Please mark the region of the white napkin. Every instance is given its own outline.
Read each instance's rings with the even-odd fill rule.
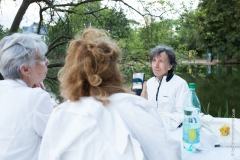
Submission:
[[[205,122],[208,122],[213,120],[213,118],[210,114],[206,115],[202,113],[200,113],[199,116],[201,122],[200,137],[200,148],[197,149],[204,150],[208,150],[215,147],[215,145],[221,144],[220,143],[220,142],[218,138],[212,131],[210,127],[211,126],[206,125]]]
[[[202,114],[204,113],[199,113],[199,117],[201,122],[206,122],[214,120],[213,119],[213,117],[212,116],[208,114],[209,115]]]
[[[170,131],[173,130],[177,129],[179,125],[183,122],[183,114],[181,113],[175,113],[177,112],[173,113],[163,112],[159,112],[161,119],[164,125],[165,129],[170,130]]]
[[[215,147],[215,145],[219,145],[220,143],[220,141],[216,135],[214,134],[209,126],[203,123],[201,124],[200,135],[200,148],[197,149],[203,150],[207,150],[211,149]]]
[[[233,157],[234,160],[240,160],[240,152],[236,152],[235,150]]]

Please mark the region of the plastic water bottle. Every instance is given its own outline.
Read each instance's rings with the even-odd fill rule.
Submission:
[[[189,83],[189,94],[185,102],[184,103],[184,111],[183,130],[183,146],[187,151],[192,152],[197,152],[200,145],[200,123],[199,114],[201,110],[201,106],[198,98],[195,91],[195,83]]]

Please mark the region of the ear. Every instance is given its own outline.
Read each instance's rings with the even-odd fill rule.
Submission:
[[[30,73],[30,68],[27,66],[21,66],[20,69],[20,71],[23,77],[24,76],[29,77]]]
[[[171,70],[172,69],[172,65],[169,65],[168,70]]]

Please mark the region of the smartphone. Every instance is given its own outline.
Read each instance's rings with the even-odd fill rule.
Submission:
[[[132,91],[136,93],[136,94],[140,96],[142,91],[143,84],[145,76],[146,75],[142,72],[138,72],[140,73],[135,73],[133,74],[132,83]]]

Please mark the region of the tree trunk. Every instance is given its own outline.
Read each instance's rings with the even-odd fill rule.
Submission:
[[[27,0],[23,0],[23,1],[14,19],[10,29],[10,33],[14,33],[18,31],[20,24],[25,13],[31,3]]]
[[[0,80],[4,80],[3,76],[2,76],[0,72]]]

